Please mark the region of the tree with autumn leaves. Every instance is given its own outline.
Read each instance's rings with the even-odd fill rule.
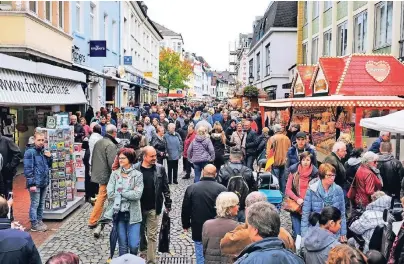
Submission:
[[[187,61],[182,61],[179,54],[170,49],[165,48],[160,51],[159,60],[159,82],[161,86],[165,87],[168,95],[170,90],[173,90],[186,88],[185,82],[189,80],[189,76],[193,73],[193,68],[191,64]]]

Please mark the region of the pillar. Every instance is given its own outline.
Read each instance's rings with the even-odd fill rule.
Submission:
[[[363,147],[362,144],[362,127],[360,126],[360,122],[363,116],[363,108],[359,107],[356,107],[355,124],[355,147],[358,148]]]

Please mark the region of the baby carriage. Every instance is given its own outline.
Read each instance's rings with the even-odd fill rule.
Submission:
[[[267,198],[268,202],[276,206],[279,211],[280,211],[282,205],[282,201],[283,199],[282,194],[279,189],[279,181],[277,177],[270,172],[265,172],[264,169],[266,163],[266,159],[264,159],[259,161],[258,162],[257,180],[258,186],[258,191],[263,193]]]

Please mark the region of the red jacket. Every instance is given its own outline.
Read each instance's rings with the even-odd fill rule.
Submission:
[[[378,177],[370,170],[367,166],[361,165],[357,171],[355,177],[356,185],[355,183],[356,188],[356,192],[355,201],[356,205],[360,206],[365,207],[371,202],[371,195],[382,188],[382,184]]]
[[[196,133],[194,131],[191,135],[187,135],[187,136],[184,142],[184,146],[183,157],[187,158],[187,152],[189,147],[191,143],[194,139],[196,137]]]

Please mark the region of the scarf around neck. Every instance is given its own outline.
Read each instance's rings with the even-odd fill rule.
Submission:
[[[321,181],[321,179],[319,183],[318,192],[319,196],[323,198],[324,203],[324,207],[328,206],[332,206],[333,204],[333,196],[335,187],[335,183],[332,184],[329,188],[327,192],[325,190]]]

